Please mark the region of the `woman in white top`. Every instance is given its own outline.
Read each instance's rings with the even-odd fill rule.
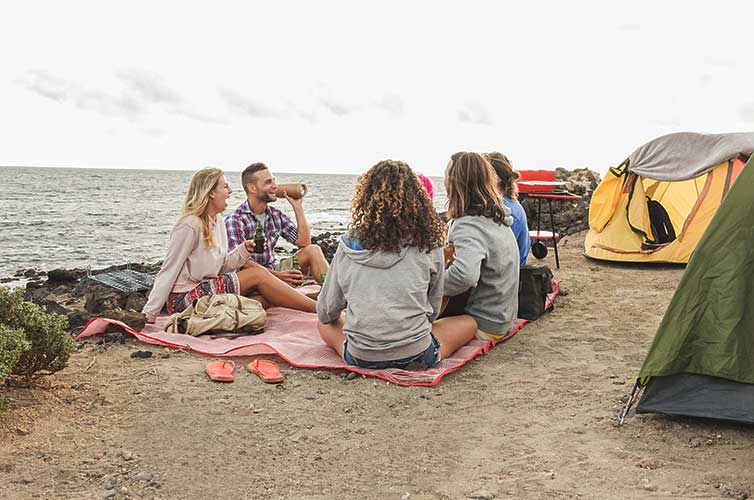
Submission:
[[[229,251],[226,229],[221,214],[227,207],[227,200],[232,192],[221,169],[206,168],[197,172],[192,178],[183,206],[183,214],[173,229],[165,258],[143,311],[149,322],[153,322],[165,305],[169,314],[182,311],[196,298],[216,293],[230,293],[251,296],[261,296],[263,304],[271,304],[309,312],[316,312],[316,302],[292,288],[271,274],[268,270],[249,259],[254,243],[250,239]]]

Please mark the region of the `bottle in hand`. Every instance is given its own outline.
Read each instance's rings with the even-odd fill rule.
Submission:
[[[253,240],[254,242],[254,253],[259,254],[263,253],[265,248],[265,240],[266,240],[261,222],[257,221],[256,228]]]

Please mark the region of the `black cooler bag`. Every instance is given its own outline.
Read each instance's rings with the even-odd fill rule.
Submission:
[[[552,284],[553,274],[549,267],[542,265],[524,265],[520,267],[519,286],[519,300],[518,317],[523,319],[534,320],[541,316],[545,311],[545,306],[547,295],[552,292]]]

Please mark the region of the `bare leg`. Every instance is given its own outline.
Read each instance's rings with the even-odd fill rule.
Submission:
[[[329,271],[329,266],[320,247],[314,243],[303,248],[296,253],[299,263],[302,269],[302,273],[306,276],[309,272],[317,282],[321,284],[321,276]]]
[[[325,342],[329,346],[336,351],[341,358],[343,357],[343,346],[346,338],[343,332],[343,328],[345,320],[345,313],[343,312],[335,322],[327,324],[322,323],[318,321],[318,329],[321,337]]]
[[[316,302],[295,290],[282,281],[278,279],[265,268],[257,264],[251,264],[237,272],[240,284],[241,294],[248,296],[255,294],[260,294],[269,304],[300,310],[306,312],[316,312]]]
[[[477,329],[477,323],[470,315],[459,315],[440,319],[435,321],[432,326],[432,333],[440,343],[440,354],[443,359],[448,357],[475,337]]]

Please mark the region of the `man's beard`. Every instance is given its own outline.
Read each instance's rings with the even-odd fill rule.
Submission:
[[[261,193],[257,195],[258,199],[263,202],[269,203],[277,201],[277,198],[273,195],[275,194],[267,193]]]

